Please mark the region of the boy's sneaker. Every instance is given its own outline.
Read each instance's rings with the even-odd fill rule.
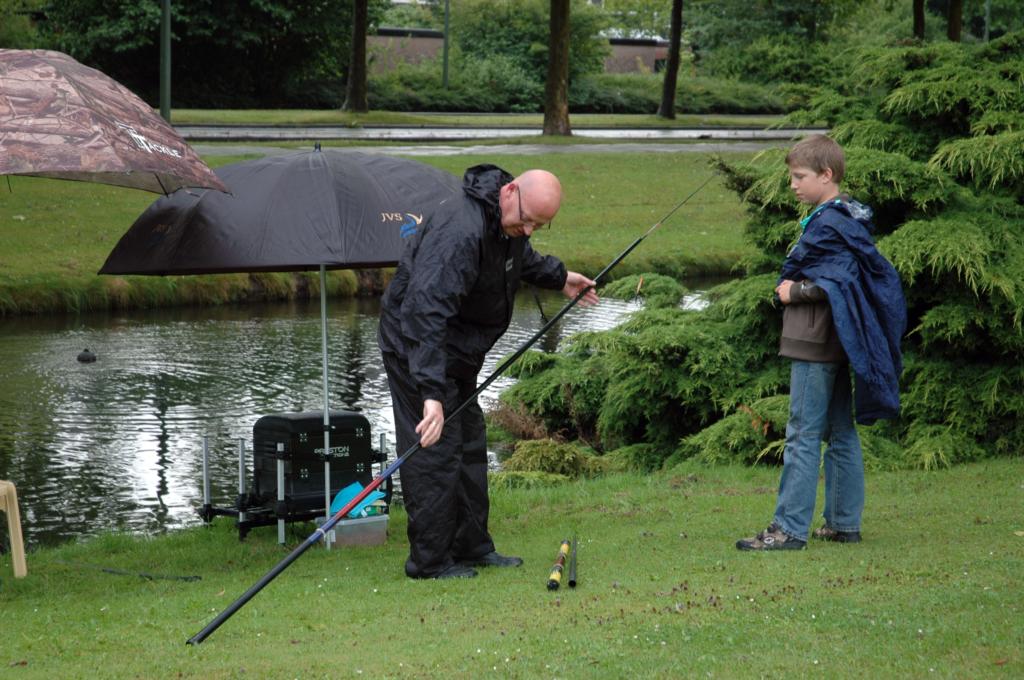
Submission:
[[[774,522],[769,527],[752,538],[741,539],[735,543],[738,550],[756,550],[760,551],[769,550],[800,550],[806,548],[806,542],[786,535]]]
[[[818,539],[842,543],[859,543],[862,539],[859,531],[840,531],[830,527],[826,524],[813,532],[813,536]]]

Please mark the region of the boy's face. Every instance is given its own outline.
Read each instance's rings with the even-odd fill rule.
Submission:
[[[827,168],[819,174],[810,168],[800,166],[790,166],[789,171],[791,188],[799,201],[816,206],[838,195],[838,188],[832,180],[832,170]]]

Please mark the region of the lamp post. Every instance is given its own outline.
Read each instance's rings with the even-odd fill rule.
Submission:
[[[444,17],[443,61],[442,82],[443,89],[448,89],[448,72],[449,50],[450,5],[450,0],[445,0]]]
[[[170,0],[161,0],[162,10],[160,44],[160,114],[169,124],[171,121],[170,107],[171,77],[170,14]]]

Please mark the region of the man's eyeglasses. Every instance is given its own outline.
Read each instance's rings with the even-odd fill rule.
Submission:
[[[525,226],[529,226],[534,230],[546,229],[551,227],[553,220],[543,224],[539,224],[532,220],[527,218],[523,213],[521,195],[521,190],[517,183],[516,187],[517,191],[519,218],[520,222]]]

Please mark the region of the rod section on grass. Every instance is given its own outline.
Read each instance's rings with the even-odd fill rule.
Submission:
[[[556,590],[559,588],[567,556],[570,550],[570,540],[563,540],[560,546],[558,556],[553,566],[546,586],[548,590]]]

